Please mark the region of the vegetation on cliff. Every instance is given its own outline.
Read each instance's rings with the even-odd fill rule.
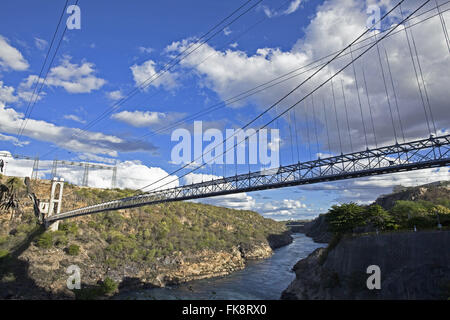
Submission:
[[[63,267],[74,263],[90,270],[87,281],[94,285],[95,292],[105,292],[100,288],[106,277],[110,277],[117,282],[123,280],[124,273],[129,276],[141,274],[135,277],[156,285],[165,283],[167,279],[189,280],[190,275],[179,272],[182,264],[191,265],[206,259],[208,255],[219,253],[228,254],[233,263],[220,269],[220,273],[231,272],[234,267],[241,267],[242,262],[234,261],[232,256],[241,253],[255,258],[270,249],[268,239],[273,235],[282,235],[286,230],[284,225],[251,211],[235,210],[190,202],[169,203],[124,210],[114,211],[77,218],[61,222],[57,232],[45,231],[37,225],[37,220],[33,213],[31,201],[23,195],[20,199],[22,215],[18,218],[11,220],[8,214],[0,214],[0,287],[14,288],[14,284],[7,280],[18,276],[14,270],[15,263],[19,258],[27,259],[32,263],[36,261],[45,261],[59,270],[52,270],[55,274],[46,274],[43,270],[30,265],[34,273],[33,280],[47,286],[58,277],[65,280],[67,276]],[[131,195],[133,190],[104,190],[89,188],[81,188],[66,183],[64,193],[64,210]],[[34,191],[44,196],[49,190],[49,182],[42,181],[34,185]],[[15,251],[28,240],[27,248],[20,252],[21,258]],[[194,275],[200,277],[209,276],[203,268],[201,272],[193,271]],[[265,250],[250,252],[255,248],[262,245],[267,246]],[[99,283],[100,287],[95,285],[98,279],[103,280]],[[210,276],[214,275],[212,270]]]

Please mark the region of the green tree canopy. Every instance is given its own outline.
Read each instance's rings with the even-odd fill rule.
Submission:
[[[352,232],[354,228],[360,226],[364,225],[364,217],[363,213],[364,209],[360,206],[355,203],[351,202],[351,203],[339,205],[333,205],[326,215],[326,219],[329,225],[329,231],[337,233],[343,233]]]

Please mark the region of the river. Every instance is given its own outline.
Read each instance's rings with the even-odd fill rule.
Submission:
[[[295,279],[295,273],[291,271],[294,264],[299,260],[305,257],[317,248],[325,246],[324,244],[314,243],[312,239],[302,234],[293,234],[294,241],[291,244],[276,250],[270,258],[262,260],[249,262],[246,268],[226,276],[197,280],[187,283],[175,286],[163,288],[155,288],[133,292],[121,297],[125,299],[152,299],[163,300],[176,299],[209,300],[213,299],[230,300],[266,300],[279,299],[283,290]]]

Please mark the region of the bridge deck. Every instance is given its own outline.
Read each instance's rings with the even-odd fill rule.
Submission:
[[[79,216],[114,210],[137,207],[153,204],[210,197],[237,193],[271,189],[347,179],[398,172],[416,170],[427,168],[446,166],[450,165],[450,135],[436,137],[398,144],[316,160],[294,164],[273,169],[254,172],[188,185],[156,191],[77,209],[46,218],[47,223]]]

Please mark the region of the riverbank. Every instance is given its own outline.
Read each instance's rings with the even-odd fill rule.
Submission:
[[[299,258],[305,257],[314,250],[319,247],[323,247],[323,244],[316,243],[310,238],[302,234],[292,234],[294,241],[290,244],[279,248],[275,250],[272,256],[266,259],[249,261],[245,268],[225,276],[216,277],[194,281],[177,285],[173,285],[162,288],[153,288],[122,292],[115,298],[120,299],[167,300],[165,299],[188,300],[276,300],[280,298],[281,292],[294,280],[295,274],[291,271],[292,267]]]
[[[297,277],[282,294],[281,299],[448,299],[450,295],[450,254],[449,205],[450,190],[448,182],[438,182],[416,187],[397,187],[392,194],[380,196],[371,206],[358,206],[354,204],[344,204],[340,206],[333,206],[326,215],[322,214],[312,221],[305,224],[300,230],[315,241],[322,243],[329,243],[328,247],[319,249],[311,253],[308,257],[297,262],[293,268]],[[368,290],[367,280],[372,274],[366,273],[369,266],[379,267],[381,289]]]
[[[256,212],[223,208],[189,202],[171,203],[117,211],[76,218],[61,223],[58,231],[52,232],[37,226],[32,204],[27,195],[27,190],[21,180],[16,181],[21,209],[11,221],[9,213],[0,214],[0,299],[50,299],[99,298],[115,294],[119,290],[146,287],[162,287],[194,280],[226,275],[243,269],[251,260],[270,258],[274,249],[292,242],[292,238],[284,225],[273,220],[264,218]],[[134,191],[128,190],[106,190],[78,187],[66,184],[63,204],[64,210],[127,196]],[[82,290],[68,290],[66,283],[69,276],[66,271],[71,264],[80,268]],[[38,198],[43,198],[49,191],[50,185],[49,181],[39,181],[32,187]]]

